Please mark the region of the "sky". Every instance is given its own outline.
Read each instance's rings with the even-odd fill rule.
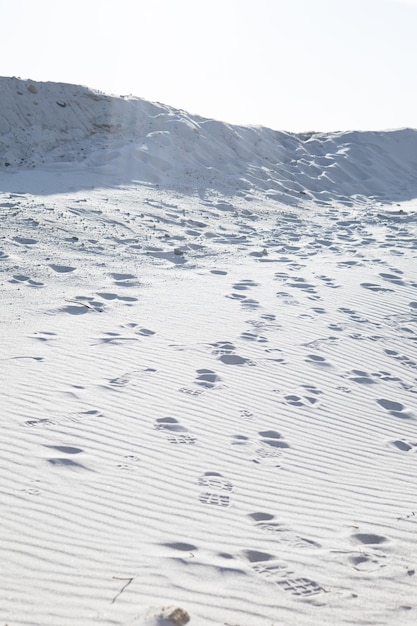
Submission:
[[[192,113],[233,123],[259,125],[289,131],[379,130],[417,126],[417,36],[417,0],[60,0],[0,0],[1,35],[0,40],[1,75],[36,80],[80,84],[116,95],[132,95],[170,105]]]

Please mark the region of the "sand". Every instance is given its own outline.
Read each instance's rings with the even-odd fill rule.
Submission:
[[[12,626],[128,626],[184,624],[238,626],[409,625],[416,624],[417,416],[417,133],[413,130],[296,135],[263,128],[232,126],[138,99],[109,96],[79,86],[0,79],[1,358],[1,517],[0,622]]]

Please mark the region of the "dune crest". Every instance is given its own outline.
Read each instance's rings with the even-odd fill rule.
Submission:
[[[120,182],[140,181],[182,191],[209,190],[249,197],[254,194],[284,202],[297,203],[300,194],[316,200],[336,199],[347,202],[353,196],[370,196],[389,201],[409,200],[417,195],[417,130],[408,129],[379,132],[291,133],[260,127],[244,127],[204,118],[162,104],[149,102],[133,96],[116,97],[75,85],[5,78],[0,78],[0,149],[2,156],[0,167],[31,167],[42,164],[84,163],[92,169],[97,168],[111,178],[117,170]]]

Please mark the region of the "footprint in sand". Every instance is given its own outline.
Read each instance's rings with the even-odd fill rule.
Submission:
[[[174,541],[176,542],[168,542],[160,544],[161,545],[176,551],[184,552],[189,553],[193,553],[195,552],[199,549],[196,545],[184,542]]]
[[[255,362],[250,359],[245,358],[235,354],[231,354],[229,355],[223,355],[218,359],[223,363],[229,365],[237,365],[239,366],[243,365],[248,366],[255,366],[256,364]]]
[[[251,449],[255,448],[254,453],[252,456],[252,461],[257,464],[269,467],[281,467],[280,462],[280,458],[284,450],[290,447],[283,439],[281,434],[272,430],[258,432],[260,439],[255,442],[245,435],[233,435],[231,441],[231,445],[245,448],[249,447]]]
[[[416,393],[417,389],[415,390],[413,386],[406,383],[399,377],[387,371],[369,372],[362,370],[354,369],[342,374],[342,378],[346,378],[358,384],[365,385],[369,385],[376,384],[382,381],[393,383],[403,389],[412,393]]]
[[[207,369],[199,369],[196,371],[197,375],[195,382],[195,384],[208,389],[212,389],[218,387],[221,383],[221,378],[213,370]]]
[[[290,394],[283,397],[284,402],[288,405],[297,407],[312,406],[317,406],[320,402],[319,396],[323,394],[323,392],[314,386],[315,385],[306,384],[300,386],[300,395],[296,394]]]
[[[212,352],[215,356],[219,357],[221,356],[233,354],[235,347],[233,343],[228,341],[219,341],[208,345],[213,348]]]
[[[309,294],[308,297],[310,299],[316,300],[320,299],[315,286],[304,278],[299,276],[292,277],[284,273],[275,273],[275,279],[283,282],[286,287],[292,289],[296,289],[304,293]]]
[[[198,387],[183,387],[178,390],[181,392],[193,396],[198,396],[202,394],[207,390],[219,389],[225,386],[222,382],[221,377],[216,374],[213,370],[203,368],[195,371],[197,375],[194,384]]]
[[[283,351],[279,348],[267,348],[266,350],[265,348],[265,353],[272,356],[270,356],[266,357],[267,362],[268,361],[281,364],[286,366],[287,362],[283,356]]]
[[[375,571],[387,565],[381,561],[381,558],[379,558],[374,555],[363,552],[360,554],[353,554],[348,557],[348,562],[355,570],[369,572]]]
[[[259,432],[261,446],[255,450],[256,457],[252,459],[255,464],[273,467],[281,467],[279,460],[282,455],[282,451],[290,447],[282,438],[281,434],[272,430],[268,430]]]
[[[245,291],[253,287],[259,286],[259,284],[254,281],[250,279],[244,279],[233,285],[233,289],[240,291]]]
[[[150,337],[154,335],[155,335],[155,331],[145,328],[140,328],[136,331],[136,334],[146,337]]]
[[[109,384],[115,387],[123,387],[127,385],[133,381],[139,379],[141,379],[158,371],[153,368],[146,368],[142,370],[134,370],[123,374],[117,377],[113,378],[109,380]]]
[[[294,575],[294,571],[284,562],[280,561],[272,554],[254,550],[245,550],[243,553],[245,559],[249,562],[251,569],[272,582],[279,581],[286,577]]]
[[[135,275],[126,273],[112,273],[111,276],[113,279],[116,286],[123,287],[136,287],[140,285],[140,283]]]
[[[26,495],[36,496],[40,495],[42,492],[42,490],[32,487],[27,487],[29,488],[24,488],[20,491],[23,493],[28,494]]]
[[[83,449],[76,447],[72,446],[50,445],[46,445],[43,447],[56,450],[64,454],[69,454],[73,455],[82,453]]]
[[[380,545],[385,543],[389,540],[385,536],[372,533],[356,533],[351,536],[352,541],[364,545]]]
[[[117,464],[117,468],[123,470],[127,470],[131,471],[131,470],[135,469],[137,462],[141,459],[136,455],[125,455],[120,463]]]
[[[313,540],[298,536],[298,535],[280,523],[275,521],[275,516],[271,514],[262,512],[256,512],[248,515],[248,517],[255,522],[256,527],[265,532],[274,534],[276,539],[280,542],[295,548],[319,548],[322,546]]]
[[[178,391],[182,393],[184,393],[190,396],[198,396],[204,393],[204,389],[199,389],[188,387],[180,387]]]
[[[103,337],[98,338],[92,345],[121,345],[125,344],[129,342],[134,342],[139,341],[137,337],[128,336],[124,336],[117,332],[109,331],[110,332],[105,332]]]
[[[285,282],[290,279],[290,277],[288,273],[284,272],[276,272],[274,275],[274,279],[283,282]]]
[[[146,337],[150,337],[155,335],[157,333],[154,331],[146,328],[140,327],[137,323],[133,322],[129,322],[131,323],[124,324],[120,326],[121,327],[119,328],[126,329],[133,332],[134,334]]]
[[[375,381],[373,375],[363,370],[354,369],[344,374],[342,374],[342,378],[346,378],[351,381],[357,383],[357,384],[368,385],[376,384],[377,381]]]
[[[329,325],[328,323],[328,328],[333,331],[339,332],[343,332],[346,328],[346,326],[344,326],[338,323],[330,323]]]
[[[256,333],[252,333],[247,331],[241,334],[241,339],[248,341],[250,341],[260,343],[267,343],[268,339],[265,337]]]
[[[80,469],[85,470],[92,471],[83,464],[78,461],[75,461],[67,456],[61,456],[57,457],[47,458],[47,462],[51,465],[55,467],[61,468],[74,469],[78,470]],[[64,455],[68,455],[72,456],[84,453],[83,449],[76,447],[72,446],[50,445],[45,445],[44,447],[54,450]]]
[[[385,288],[378,284],[365,282],[364,283],[360,283],[360,286],[366,289],[375,293],[387,293],[394,292],[394,290],[389,288]]]
[[[380,273],[379,276],[384,280],[391,283],[395,285],[404,286],[408,285],[406,281],[405,281],[399,276],[403,274],[402,270],[392,269],[393,272],[397,272],[395,274],[387,273]]]
[[[34,245],[38,243],[38,240],[36,240],[32,238],[28,238],[17,236],[13,238],[14,239],[12,240],[21,245],[30,245],[30,246]]]
[[[365,341],[378,342],[385,339],[382,335],[371,335],[368,333],[364,334],[357,332],[353,333],[349,333],[348,336],[351,339],[358,341]]]
[[[389,563],[386,561],[387,557],[383,552],[383,548],[381,548],[388,540],[385,536],[369,533],[356,533],[351,536],[351,541],[359,547],[358,551],[351,552],[348,557],[348,564],[356,570],[360,571],[371,572],[386,566]]]
[[[332,335],[330,336],[321,337],[309,342],[301,344],[302,346],[315,349],[320,350],[323,345],[330,345],[339,343],[339,338]],[[311,318],[310,314],[303,314],[298,316],[299,319],[307,319]]]
[[[223,475],[217,472],[207,472],[198,478],[198,485],[207,487],[210,491],[203,492],[199,496],[200,502],[216,506],[225,507],[231,506],[230,497],[231,496],[224,492],[233,492],[233,484],[229,480],[224,478]]]
[[[310,354],[306,356],[305,362],[314,365],[312,366],[325,367],[332,367],[330,363],[323,357],[319,355],[314,354]]]
[[[127,373],[122,375],[115,378],[113,378],[109,380],[109,384],[113,387],[124,387],[130,383],[134,375],[134,372],[129,372]]]
[[[25,421],[22,425],[22,426],[30,428],[39,428],[55,426],[57,422],[48,418],[36,418],[32,419],[29,419]]]
[[[231,445],[240,446],[246,446],[250,445],[251,441],[249,437],[242,435],[232,435]]]
[[[381,398],[375,401],[391,415],[398,418],[403,419],[414,419],[415,416],[409,413],[404,410],[405,408],[403,404],[399,402]]]
[[[75,267],[62,265],[50,264],[49,267],[55,271],[57,273],[63,274],[67,273],[71,273],[77,269]]]
[[[257,364],[255,362],[249,359],[240,356],[234,353],[235,347],[233,343],[226,341],[220,341],[212,344],[209,344],[212,349],[213,347],[212,353],[223,363],[229,365],[237,365],[254,366]]]
[[[247,291],[253,287],[259,286],[259,284],[254,281],[250,279],[244,279],[232,285],[235,292],[233,292],[227,296],[228,298],[240,301],[242,308],[249,309],[257,309],[259,306],[259,302],[253,298],[249,298],[241,292]]]
[[[12,280],[11,278],[8,282],[12,284],[22,285],[22,284],[35,288],[45,287],[44,283],[37,281],[35,281],[29,277],[24,275],[13,275]]]
[[[207,472],[198,478],[198,483],[199,485],[208,487],[212,490],[221,491],[233,491],[233,484],[229,480],[224,478],[223,475],[217,472]]]
[[[53,332],[45,331],[37,331],[39,332],[35,332],[33,336],[31,336],[32,338],[42,342],[47,342],[53,340],[57,337],[57,334]]]
[[[411,443],[413,442],[409,442],[402,440],[396,440],[391,442],[392,445],[402,452],[407,452],[416,453],[417,451],[417,442]]]
[[[276,318],[276,316],[275,314],[271,314],[265,313],[260,316],[262,320],[263,320],[267,323],[271,323],[275,322]],[[274,328],[277,326],[273,325]]]
[[[337,267],[343,268],[347,268],[355,266],[363,266],[363,263],[361,263],[355,260],[347,260],[345,261],[340,261],[337,263]]]
[[[119,301],[123,303],[127,306],[132,306],[133,303],[138,301],[138,299],[134,297],[130,296],[121,296],[115,293],[103,292],[97,292],[97,294],[96,295],[105,300],[112,301]]]
[[[226,507],[230,506],[230,498],[228,495],[206,492],[199,495],[199,500],[203,503],[222,507]]]
[[[337,309],[337,311],[342,313],[348,316],[350,320],[351,320],[358,323],[365,324],[370,324],[370,320],[369,319],[364,317],[359,313],[354,310],[351,309],[346,307],[342,307]]]
[[[323,588],[315,581],[305,577],[298,578],[287,578],[281,581],[274,581],[282,590],[290,593],[293,595],[300,597],[309,597],[317,595],[325,592],[324,588]]]
[[[194,436],[185,433],[189,432],[187,428],[183,427],[177,419],[170,417],[164,417],[156,420],[154,425],[155,429],[165,432],[166,435],[169,442],[173,444],[183,444],[188,445],[193,444],[197,441]]]
[[[299,306],[300,302],[292,296],[289,292],[285,291],[279,291],[275,294],[277,298],[278,298],[287,306]]]
[[[411,369],[416,370],[417,368],[417,362],[405,355],[403,355],[394,350],[390,349],[385,349],[384,351],[387,356],[389,356],[400,363],[402,365]]]
[[[260,315],[259,318],[254,318],[246,320],[244,323],[252,327],[254,335],[259,338],[258,341],[267,341],[266,338],[259,335],[260,331],[266,332],[270,330],[276,331],[282,329],[282,325],[276,321],[276,316],[272,314],[265,313]],[[245,338],[243,333],[241,338]],[[251,337],[245,337],[248,339]],[[251,333],[251,331],[247,332]]]
[[[34,418],[26,420],[21,426],[32,428],[38,428],[51,427],[64,422],[71,422],[78,423],[86,420],[90,418],[103,417],[103,414],[97,410],[89,410],[85,411],[70,413],[65,413],[61,415],[57,415],[54,419],[44,418]]]
[[[281,451],[274,448],[268,448],[264,447],[258,448],[255,452],[257,456],[251,460],[258,465],[262,465],[268,467],[277,468],[281,467],[280,459],[282,455]]]
[[[104,418],[103,414],[99,410],[90,409],[90,410],[71,413],[65,414],[57,420],[58,422],[65,421],[77,423],[82,422],[89,419],[98,418]]]
[[[318,275],[317,278],[321,280],[324,284],[326,287],[333,288],[338,288],[342,285],[339,284],[333,279],[324,275]]]
[[[227,298],[239,301],[242,307],[242,308],[249,309],[253,310],[259,308],[259,301],[256,300],[252,298],[248,298],[248,297],[242,294],[238,293],[233,293],[231,294],[226,296]]]
[[[185,432],[188,430],[181,425],[177,419],[170,417],[166,417],[162,418],[158,418],[155,423],[155,428],[158,430],[162,430],[172,432]]]
[[[306,577],[297,577],[295,573],[287,563],[277,560],[274,555],[254,550],[245,550],[244,557],[249,561],[251,569],[257,574],[268,581],[276,585],[282,590],[299,597],[311,597],[323,593],[325,590],[318,583],[311,579]]]
[[[287,443],[282,440],[282,435],[276,431],[272,430],[267,430],[265,431],[261,431],[258,433],[261,438],[261,443],[275,448],[288,448],[290,447]]]
[[[62,467],[79,470],[78,469],[93,471],[91,470],[81,463],[71,460],[73,459],[68,459],[64,457],[53,458],[47,459],[48,463],[56,467]]]

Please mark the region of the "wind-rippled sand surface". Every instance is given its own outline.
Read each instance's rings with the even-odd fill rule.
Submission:
[[[417,416],[417,188],[413,147],[417,142],[415,131],[297,135],[225,125],[136,99],[114,99],[80,87],[1,79],[0,96],[4,102],[0,141],[8,147],[8,164],[0,173],[1,371],[1,520],[0,621],[11,626],[38,626],[178,624],[245,626],[406,625],[416,624]]]

